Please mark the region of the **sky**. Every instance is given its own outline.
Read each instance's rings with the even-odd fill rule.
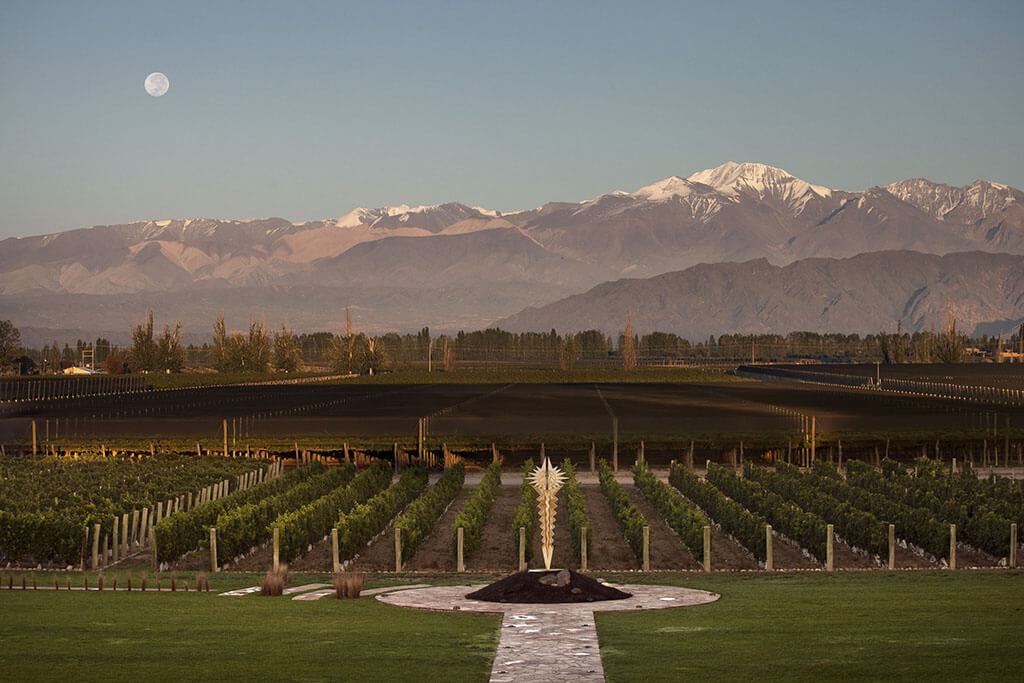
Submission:
[[[631,191],[672,174],[682,176],[732,160],[770,163],[816,184],[853,191],[917,176],[960,186],[981,178],[1024,188],[1024,4],[1017,0],[971,2],[629,2],[272,2],[219,0],[162,2],[62,2],[7,0],[0,5],[0,238],[149,219],[282,217],[295,221],[340,217],[354,208],[456,202],[505,211],[533,208],[549,201],[580,201],[614,190]],[[167,74],[171,89],[162,98],[148,96],[142,82],[154,70]]]

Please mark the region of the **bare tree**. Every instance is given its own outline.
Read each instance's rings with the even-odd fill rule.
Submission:
[[[937,361],[945,363],[960,363],[963,359],[965,344],[964,337],[956,331],[956,309],[951,304],[947,316],[947,322],[945,330],[937,336],[935,347],[935,354]]]

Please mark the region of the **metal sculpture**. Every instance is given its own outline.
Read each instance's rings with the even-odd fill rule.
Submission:
[[[554,525],[557,503],[556,496],[566,479],[565,474],[558,468],[552,466],[549,459],[545,457],[540,465],[530,474],[531,484],[538,494],[538,503],[541,531],[542,551],[546,570],[550,570],[553,551]]]

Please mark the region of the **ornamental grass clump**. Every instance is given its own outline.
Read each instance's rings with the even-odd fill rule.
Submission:
[[[210,592],[208,575],[204,572],[200,572],[196,577],[196,589],[198,593],[203,591]]]
[[[276,569],[268,570],[260,585],[261,591],[261,595],[268,596],[279,596],[283,595],[284,588],[288,583],[288,570],[287,565],[282,564]]]
[[[365,574],[360,572],[341,572],[333,574],[333,583],[337,599],[355,599],[359,598],[365,579]]]

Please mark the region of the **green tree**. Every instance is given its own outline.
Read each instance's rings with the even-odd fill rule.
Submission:
[[[147,313],[146,322],[138,321],[132,335],[132,347],[129,353],[129,364],[133,371],[152,371],[158,369],[158,357],[157,346],[154,338],[153,319],[153,313],[151,309]]]
[[[294,372],[300,369],[302,365],[302,349],[297,338],[290,329],[283,325],[280,332],[274,332],[273,347],[273,368],[286,372]]]
[[[165,326],[164,330],[156,342],[156,352],[155,369],[160,371],[181,372],[184,366],[185,353],[180,340],[181,323],[177,322],[172,330],[169,326]]]
[[[13,363],[15,359],[21,355],[22,351],[20,332],[18,328],[14,326],[10,320],[2,320],[0,323],[0,368],[5,369]]]

